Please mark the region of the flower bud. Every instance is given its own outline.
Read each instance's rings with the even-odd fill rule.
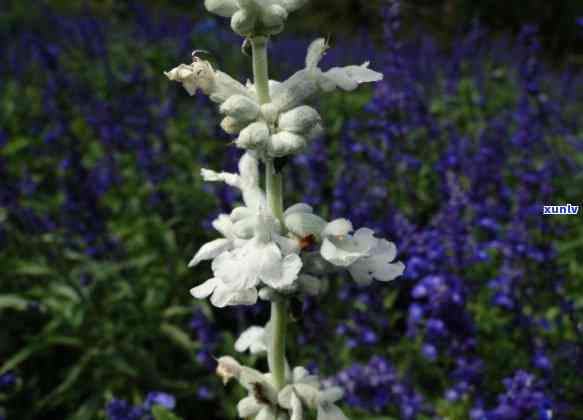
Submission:
[[[315,126],[321,122],[321,117],[315,109],[309,106],[304,105],[295,108],[280,115],[279,120],[279,128],[282,130],[289,131],[298,134],[308,134]]]
[[[305,147],[306,141],[304,137],[288,131],[282,131],[271,136],[268,143],[268,151],[271,156],[276,157],[282,157],[291,154],[296,153]]]
[[[291,12],[297,10],[302,7],[306,4],[308,0],[281,0],[280,3],[284,9],[288,11],[286,12]]]
[[[238,10],[238,6],[236,0],[205,0],[205,7],[209,12],[214,13],[220,16],[225,17],[230,17]]]
[[[250,149],[255,148],[263,144],[266,144],[269,140],[269,130],[267,126],[264,122],[259,121],[248,125],[247,127],[240,132],[239,136],[235,142],[237,146],[241,148]]]
[[[233,95],[220,106],[220,112],[241,121],[252,121],[256,119],[260,111],[259,105],[251,99],[245,96],[239,95]]]
[[[190,65],[182,64],[168,72],[163,73],[168,77],[169,80],[180,82],[184,85],[183,86],[191,96],[195,94],[198,88],[199,88],[207,95],[212,93],[215,87],[214,82],[214,71],[210,63],[203,61],[196,61]]]
[[[229,356],[223,356],[218,359],[217,363],[216,373],[220,376],[223,382],[225,386],[232,378],[238,378],[240,374],[241,370],[241,365],[233,358]]]
[[[271,124],[275,123],[278,117],[279,113],[279,112],[276,106],[272,103],[267,103],[262,105],[261,105],[260,109],[261,113],[265,119],[269,124]]]
[[[226,133],[231,134],[236,134],[240,132],[246,125],[246,123],[240,121],[230,116],[226,116],[221,122],[220,125],[221,127]]]
[[[326,221],[317,215],[310,213],[293,213],[285,217],[285,224],[288,230],[301,238],[311,235],[318,237],[326,225]]]
[[[235,235],[241,239],[248,239],[252,238],[255,232],[255,222],[254,218],[250,217],[238,221],[233,225]]]
[[[306,136],[307,140],[312,140],[322,135],[324,132],[323,126],[319,123],[318,123],[310,130]]]
[[[242,36],[250,35],[255,27],[256,21],[256,15],[247,9],[240,9],[232,16],[231,21],[231,26],[234,32]]]
[[[272,5],[263,10],[262,17],[262,22],[265,26],[269,34],[275,34],[280,32],[283,30],[284,24],[288,14],[286,10],[282,7],[278,5]]]

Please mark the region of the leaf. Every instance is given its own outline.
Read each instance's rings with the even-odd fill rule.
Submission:
[[[152,409],[152,413],[154,417],[155,420],[183,420],[167,409],[159,405],[155,405]]]
[[[187,315],[191,315],[193,311],[192,307],[184,306],[173,305],[168,308],[163,312],[163,316],[164,318],[168,318],[179,317]]]
[[[12,271],[11,269],[11,274],[23,275],[36,276],[45,276],[53,274],[52,269],[48,266],[42,264],[38,264],[32,263],[28,261],[21,261]]]
[[[26,148],[30,141],[30,139],[23,137],[19,137],[10,140],[1,150],[1,154],[8,156],[14,155],[18,153],[22,149]]]
[[[67,337],[56,336],[45,339],[45,341],[31,344],[15,354],[4,363],[0,368],[0,375],[15,368],[37,352],[44,350],[53,346],[58,345],[81,348],[82,344],[78,339]]]
[[[27,309],[29,301],[18,296],[14,295],[0,295],[0,311],[4,309],[14,309],[19,311],[23,311]]]
[[[187,333],[186,333],[181,329],[174,325],[167,323],[163,323],[160,327],[161,332],[169,338],[176,344],[181,347],[189,353],[193,351],[197,346],[195,342],[191,340]]]

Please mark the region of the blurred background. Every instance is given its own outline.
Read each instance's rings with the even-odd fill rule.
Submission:
[[[309,41],[324,34],[332,43],[322,67],[372,61],[371,67],[386,74],[383,82],[350,94],[335,94],[317,100],[328,130],[286,168],[286,202],[306,201],[328,218],[345,217],[394,241],[407,268],[402,279],[361,289],[348,278],[334,279],[328,296],[303,302],[303,315],[290,327],[289,358],[346,389],[343,407],[352,419],[583,419],[583,216],[542,216],[542,205],[581,204],[583,179],[583,3],[577,0],[543,1],[496,0],[386,1],[336,0],[333,5],[315,1],[304,11],[291,15],[286,33],[274,38],[270,48],[272,77],[282,80],[302,66]],[[231,33],[227,21],[204,12],[200,1],[33,1],[3,0],[0,5],[0,420],[108,419],[115,420],[232,419],[242,391],[235,385],[223,386],[214,374],[214,356],[233,353],[233,340],[250,324],[265,324],[269,309],[262,305],[217,310],[190,297],[189,289],[209,277],[208,264],[189,271],[186,264],[200,245],[216,236],[209,222],[241,199],[233,190],[201,184],[200,167],[235,169],[240,153],[218,127],[218,113],[204,96],[191,97],[177,84],[168,82],[161,72],[189,60],[192,49],[205,49],[214,65],[243,81],[251,76],[250,58],[240,54],[241,39]],[[264,363],[249,356],[240,356],[249,363]]]

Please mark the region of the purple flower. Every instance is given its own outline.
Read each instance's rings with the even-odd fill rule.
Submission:
[[[106,409],[106,414],[109,420],[141,420],[145,413],[145,410],[141,407],[134,407],[130,405],[127,401],[119,399],[113,399],[107,404]]]
[[[3,391],[9,391],[16,383],[16,375],[12,370],[0,375],[0,392]]]
[[[144,406],[148,411],[155,405],[159,405],[170,410],[174,409],[176,405],[176,400],[173,395],[162,392],[150,392],[147,396]]]

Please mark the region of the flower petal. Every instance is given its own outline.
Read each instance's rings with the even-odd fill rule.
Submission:
[[[236,351],[240,352],[244,352],[249,349],[251,353],[256,354],[263,351],[260,350],[267,351],[264,341],[265,335],[265,330],[263,327],[255,326],[251,326],[241,334],[235,343],[234,347]]]
[[[302,403],[300,399],[296,394],[295,392],[292,392],[291,399],[291,416],[290,420],[302,420],[304,419],[303,412],[303,408]]]
[[[236,0],[205,0],[205,7],[209,12],[214,13],[220,16],[225,17],[230,17],[238,10],[238,6]]]
[[[374,279],[381,281],[390,281],[403,274],[405,267],[402,262],[396,262],[392,263],[396,255],[396,246],[385,239],[381,239],[373,250],[371,250],[370,256],[362,258],[350,266],[349,270],[353,278],[359,283],[365,285],[369,284]]]
[[[188,265],[188,267],[193,267],[197,265],[200,261],[212,259],[224,252],[230,250],[232,247],[232,240],[222,238],[214,240],[203,245],[191,260]]]
[[[328,44],[324,38],[320,38],[313,41],[309,46],[307,52],[305,64],[306,64],[306,69],[313,71],[315,69],[316,69],[323,56],[325,52],[328,48]]]
[[[223,235],[226,239],[233,239],[233,224],[230,217],[225,214],[220,214],[212,223],[213,228]]]
[[[327,403],[328,404],[319,405],[317,413],[317,420],[349,420],[344,414],[339,407],[333,404]]]
[[[191,289],[190,292],[192,296],[199,299],[203,299],[211,295],[216,288],[221,283],[219,279],[215,278],[211,278],[200,285]]]
[[[378,239],[374,238],[374,232],[367,228],[362,228],[355,232],[354,236],[339,239],[337,238],[327,238],[323,241],[321,249],[321,254],[324,259],[337,266],[347,267],[354,263],[361,258],[369,255],[370,250],[374,247]]]
[[[259,413],[255,418],[255,420],[277,420],[276,413],[270,406],[263,406],[263,407]]]
[[[258,295],[256,288],[252,288],[239,291],[234,291],[227,287],[218,287],[214,292],[210,299],[212,304],[217,307],[222,308],[226,306],[249,305],[256,304]]]
[[[258,402],[253,396],[248,396],[239,401],[237,405],[237,409],[239,417],[244,418],[252,417],[258,413],[262,409],[263,405]]]
[[[285,224],[289,231],[290,231],[301,238],[305,238],[306,236],[313,235],[319,238],[322,231],[327,225],[325,220],[315,214],[296,212],[285,216]]]
[[[288,289],[292,287],[298,276],[299,271],[301,270],[302,264],[301,258],[296,254],[289,254],[278,262],[274,260],[270,260],[271,266],[266,266],[261,276],[262,281],[269,286],[277,290]]]
[[[322,236],[344,236],[348,235],[348,233],[352,232],[353,228],[352,224],[349,220],[345,219],[336,219],[326,225],[322,232],[321,231]]]
[[[313,213],[313,208],[307,204],[305,203],[297,203],[285,209],[284,216],[286,217],[294,213]]]

